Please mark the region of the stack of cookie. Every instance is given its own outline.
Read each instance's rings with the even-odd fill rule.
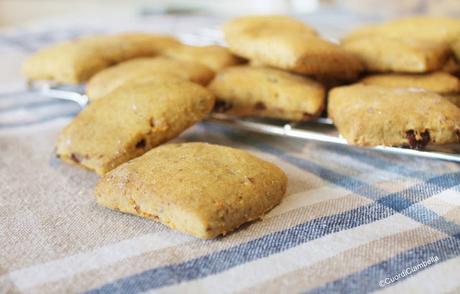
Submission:
[[[406,146],[419,149],[429,144],[457,143],[460,139],[460,111],[459,107],[460,80],[455,76],[460,70],[454,51],[460,47],[460,21],[443,18],[419,17],[399,20],[359,29],[345,37],[339,46],[320,38],[312,28],[297,20],[284,16],[253,16],[234,19],[224,25],[224,32],[230,51],[249,60],[251,65],[228,68],[218,73],[209,87],[216,96],[220,111],[242,116],[259,116],[295,120],[306,120],[318,117],[326,103],[323,93],[331,83],[335,86],[359,82],[355,85],[336,87],[328,93],[328,116],[333,120],[341,135],[351,144],[363,146]]]
[[[385,145],[390,146],[406,146],[417,149],[423,148],[428,144],[441,144],[458,142],[460,138],[460,81],[456,75],[460,73],[460,68],[455,51],[456,45],[460,40],[460,20],[432,17],[412,17],[357,29],[342,40],[342,47],[352,52],[363,61],[367,75],[358,84],[335,89],[330,92],[328,111],[340,133],[352,144],[367,146]]]
[[[350,81],[355,80],[363,68],[359,59],[336,44],[320,38],[314,29],[300,21],[286,16],[248,16],[234,19],[225,24],[223,29],[226,41],[231,52],[249,60],[251,64],[228,68],[218,73],[208,88],[216,95],[218,111],[241,116],[259,116],[297,121],[317,118],[325,108],[326,89],[320,80]]]
[[[57,140],[56,153],[62,160],[94,171],[104,176],[96,190],[98,202],[113,209],[159,220],[169,226],[202,238],[211,238],[235,229],[243,223],[257,218],[280,202],[286,190],[287,178],[279,168],[239,150],[201,143],[189,143],[158,146],[176,137],[189,127],[205,118],[212,110],[242,117],[253,116],[293,121],[312,120],[327,112],[342,136],[351,144],[362,146],[406,146],[419,149],[429,144],[453,143],[460,141],[460,82],[456,74],[460,73],[460,20],[425,17],[405,19],[358,29],[336,44],[321,38],[313,28],[300,21],[287,16],[247,16],[234,19],[226,23],[223,28],[228,47],[184,45],[172,37],[139,33],[132,33],[86,38],[64,43],[42,50],[30,58],[23,69],[29,79],[50,80],[62,83],[86,83],[86,91],[91,103],[62,131]]]
[[[206,239],[222,235],[235,229],[244,223],[259,218],[281,201],[286,191],[287,179],[283,171],[275,165],[257,158],[244,151],[222,146],[200,143],[170,144],[154,148],[176,137],[189,127],[202,120],[214,108],[215,96],[205,87],[217,72],[228,66],[238,64],[241,60],[222,47],[214,46],[194,47],[181,44],[172,37],[136,33],[86,38],[56,45],[38,52],[25,63],[24,70],[29,79],[49,80],[66,84],[87,83],[86,90],[90,103],[61,131],[56,144],[56,153],[59,158],[71,164],[86,168],[104,176],[96,188],[97,202],[109,208],[157,220],[175,229]]]

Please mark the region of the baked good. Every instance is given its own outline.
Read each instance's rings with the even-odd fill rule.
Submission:
[[[137,83],[118,88],[102,99],[96,100],[80,112],[74,120],[60,132],[56,145],[56,154],[64,161],[84,167],[102,174],[131,159],[141,155],[150,149],[175,137],[192,125],[205,117],[212,108],[214,103],[214,97],[208,90],[197,84],[178,78],[166,76],[160,76],[142,83]]]
[[[152,78],[154,79],[158,76],[163,76],[167,75],[185,79],[205,86],[214,76],[214,72],[204,65],[194,62],[180,61],[163,57],[146,57],[142,58],[137,58],[122,62],[116,65],[103,70],[94,75],[89,81],[85,91],[90,100],[100,99],[119,87],[135,82],[144,81]]]
[[[393,20],[382,24],[379,29],[379,34],[381,34],[392,37],[408,38],[412,38],[436,42],[443,42],[449,44],[460,36],[460,20],[447,17],[425,16],[417,16],[415,17],[410,17]]]
[[[217,99],[215,109],[216,111],[241,116],[259,116],[298,121],[305,120],[317,117],[322,112],[325,102],[325,92],[323,87],[320,83],[308,78],[276,69],[271,68],[248,66],[236,66],[227,68],[218,73],[214,80],[209,84],[209,89],[213,92]]]
[[[371,75],[364,78],[359,82],[368,85],[376,85],[399,88],[420,88],[442,94],[456,93],[460,93],[460,82],[459,78],[444,72],[433,72],[435,73],[423,74],[385,74]]]
[[[316,30],[302,21],[286,15],[250,15],[233,18],[225,24],[223,29],[226,34],[240,34],[257,35],[262,32],[267,31],[271,32],[275,31],[284,32],[291,32],[304,33],[312,35],[317,35]]]
[[[113,209],[160,221],[171,228],[204,239],[210,239],[234,230],[244,223],[258,219],[280,202],[285,194],[287,183],[287,178],[283,171],[273,164],[258,158],[245,151],[227,147],[202,143],[185,143],[181,144],[167,144],[154,149],[120,166],[104,176],[96,186],[95,193],[98,204]]]
[[[297,73],[309,75],[315,75],[330,76],[343,79],[354,79],[362,69],[362,65],[357,57],[335,44],[322,39],[315,35],[313,31],[307,26],[303,29],[298,22],[295,28],[290,29],[289,26],[278,24],[276,20],[271,20],[267,16],[260,23],[256,20],[251,21],[251,25],[247,25],[239,19],[232,20],[224,25],[224,36],[230,50],[235,54],[268,66],[274,67]]]
[[[433,72],[435,73],[423,74],[381,74],[368,76],[361,80],[360,82],[367,85],[377,85],[396,88],[419,88],[438,93],[453,103],[460,107],[460,79],[450,74],[443,72]]]
[[[418,149],[424,148],[428,144],[441,144],[458,142],[460,138],[460,109],[438,94],[421,89],[393,88],[371,85],[357,84],[353,85],[334,88],[330,93],[328,103],[328,115],[334,122],[339,132],[350,144],[364,146],[375,146],[379,145],[392,146],[407,146]]]
[[[426,16],[417,16],[398,19],[382,23],[383,24],[368,25],[354,30],[347,35],[343,40],[345,42],[364,37],[375,36],[383,36],[402,39],[417,39],[434,42],[441,42],[450,44],[457,39],[460,34],[460,20],[446,17]]]
[[[180,45],[169,48],[163,52],[163,55],[167,57],[179,60],[203,64],[211,69],[215,72],[219,71],[226,67],[239,64],[242,60],[234,55],[226,48],[216,45],[202,46]]]
[[[23,66],[23,70],[27,78],[31,80],[50,80],[63,83],[74,84],[85,82],[93,75],[99,71],[107,67],[122,61],[137,57],[157,55],[167,48],[179,44],[177,40],[168,36],[140,33],[123,33],[116,35],[87,37],[71,41],[61,43],[42,49],[30,57]]]
[[[439,70],[445,65],[451,55],[450,48],[446,44],[414,39],[402,39],[387,37],[377,35],[375,36],[363,37],[348,41],[342,44],[344,48],[358,56],[365,65],[367,71],[374,72],[396,72],[421,73]]]

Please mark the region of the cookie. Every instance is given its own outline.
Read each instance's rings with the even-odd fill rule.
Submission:
[[[323,86],[319,83],[311,79],[276,69],[260,67],[246,66],[237,66],[227,68],[218,73],[214,80],[210,83],[209,88],[215,95],[217,100],[215,110],[217,111],[239,116],[258,116],[276,118],[296,121],[309,119],[317,117],[322,112],[325,102],[325,92]]]
[[[412,39],[400,39],[377,36],[371,36],[369,37],[364,37],[349,41],[342,44],[344,48],[358,56],[365,65],[367,71],[374,72],[396,72],[421,73],[439,70],[446,64],[451,55],[450,47],[445,44]]]
[[[282,25],[277,26],[275,21],[272,25],[269,19],[264,20],[263,25],[241,26],[238,19],[229,22],[224,27],[224,36],[230,50],[235,54],[265,65],[301,74],[329,76],[345,79],[354,79],[362,69],[362,65],[357,57],[335,44],[319,38],[310,29],[285,29]]]
[[[444,72],[434,72],[436,73],[422,74],[384,74],[368,76],[361,80],[361,83],[368,85],[377,85],[398,88],[419,88],[435,92],[441,94],[445,94],[460,93],[460,80],[454,76]]]
[[[449,44],[456,40],[460,34],[460,20],[446,17],[418,16],[393,20],[382,24],[366,26],[354,30],[345,37],[343,41],[346,42],[364,37],[377,36],[382,36],[403,39],[416,39],[434,42],[441,42]]]
[[[214,72],[204,65],[194,62],[180,61],[163,57],[143,57],[129,60],[103,70],[94,75],[89,81],[85,91],[90,100],[96,100],[108,95],[109,93],[118,88],[134,82],[143,81],[153,78],[154,79],[158,76],[163,76],[167,75],[185,79],[205,86],[214,76]]]
[[[356,84],[354,85],[334,88],[329,94],[328,107],[328,113],[340,133],[350,144],[362,146],[375,146],[379,145],[392,146],[406,146],[417,149],[423,148],[428,144],[441,144],[458,142],[460,138],[460,109],[443,97],[433,92],[429,92],[421,89],[393,88],[371,85]]]
[[[283,171],[273,164],[258,158],[245,151],[227,147],[202,143],[165,144],[148,152],[142,156],[125,163],[104,176],[96,186],[95,193],[98,204],[116,210],[159,221],[171,228],[204,239],[208,239],[231,232],[243,224],[258,219],[280,202],[285,194],[287,183],[287,178]]]
[[[226,34],[235,34],[256,35],[265,31],[273,32],[274,31],[286,32],[286,31],[310,34],[311,35],[318,35],[313,27],[309,26],[300,20],[296,19],[286,15],[251,15],[249,16],[244,16],[235,18],[225,23],[223,29]]]
[[[422,16],[412,17],[399,19],[387,22],[381,25],[379,29],[379,33],[390,37],[413,38],[435,42],[441,42],[450,43],[456,39],[457,39],[460,34],[460,20],[452,18],[444,17]]]
[[[78,165],[102,174],[131,159],[141,155],[150,149],[177,136],[186,129],[205,117],[213,107],[214,97],[207,89],[199,85],[179,78],[162,76],[140,83],[125,86],[119,88],[103,99],[96,100],[83,109],[71,123],[61,131],[56,144],[56,153],[58,157],[67,162]]]
[[[52,46],[41,50],[30,57],[23,66],[23,70],[27,78],[31,80],[50,80],[62,83],[75,84],[81,83],[86,81],[93,75],[99,71],[107,67],[122,61],[137,57],[157,55],[167,48],[180,43],[172,37],[140,33],[123,33],[117,35],[88,37],[61,43]]]
[[[242,60],[234,55],[226,48],[217,45],[201,46],[180,45],[169,48],[162,54],[165,56],[174,59],[191,62],[203,64],[211,69],[215,72],[219,71],[226,67],[239,64]]]

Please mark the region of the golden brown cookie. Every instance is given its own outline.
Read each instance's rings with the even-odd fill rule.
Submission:
[[[214,72],[204,65],[194,62],[180,61],[163,57],[146,57],[144,58],[138,58],[129,60],[103,70],[94,75],[89,81],[86,90],[87,95],[90,100],[96,100],[105,96],[114,90],[125,85],[130,84],[134,82],[145,81],[149,79],[167,75],[185,79],[205,86],[214,76]]]
[[[292,32],[305,33],[312,35],[317,35],[315,29],[299,20],[286,15],[251,15],[249,16],[244,16],[235,18],[225,23],[223,29],[226,34],[238,34],[257,35],[262,32],[267,31],[271,32],[276,31],[284,32],[288,31]]]
[[[451,55],[450,48],[446,44],[413,39],[398,39],[379,36],[371,36],[359,38],[345,42],[342,46],[360,58],[365,65],[366,69],[371,72],[398,72],[421,73],[439,70],[445,65]]]
[[[275,20],[272,25],[269,17],[263,21],[261,25],[255,25],[247,26],[241,25],[239,19],[228,22],[224,27],[224,34],[230,50],[237,55],[270,66],[302,74],[330,76],[345,79],[354,79],[363,68],[357,57],[335,44],[319,38],[309,29],[287,29],[281,25],[277,25]]]
[[[122,61],[137,57],[157,55],[170,46],[177,45],[179,42],[174,38],[167,36],[139,33],[123,33],[119,35],[87,37],[57,44],[39,51],[30,57],[24,65],[23,69],[27,78],[31,80],[51,80],[63,83],[75,84],[87,81],[93,75],[104,68]]]
[[[311,79],[276,69],[260,67],[246,66],[238,66],[225,69],[217,74],[216,78],[210,83],[209,88],[215,95],[217,100],[215,108],[216,111],[241,116],[258,116],[276,118],[296,121],[309,119],[317,117],[322,112],[325,102],[325,92],[323,86],[319,83]]]
[[[449,44],[456,40],[460,34],[460,20],[446,17],[418,16],[393,20],[382,24],[366,26],[354,30],[343,39],[344,43],[359,38],[373,36],[383,36],[402,39],[416,39],[434,42],[443,42]]]
[[[205,117],[212,108],[214,103],[214,97],[208,90],[197,84],[176,77],[158,77],[145,82],[129,85],[119,88],[103,99],[97,100],[81,111],[73,121],[61,131],[56,144],[56,154],[64,161],[82,166],[95,171],[99,174],[103,174],[123,163],[146,152],[150,149],[175,137],[192,125]]]
[[[354,85],[335,88],[329,93],[328,108],[328,113],[342,136],[351,144],[362,146],[375,146],[379,145],[392,146],[407,146],[418,149],[422,148],[429,144],[441,144],[457,142],[460,140],[460,109],[446,99],[436,93],[418,89],[391,88],[371,85],[356,84]]]
[[[381,74],[368,76],[361,80],[361,83],[368,85],[377,85],[398,88],[419,88],[435,92],[441,94],[445,94],[460,93],[460,80],[454,76],[444,72],[436,72],[428,74]]]
[[[142,156],[125,163],[104,176],[97,185],[95,191],[97,202],[102,206],[151,219],[157,220],[173,229],[204,239],[208,239],[231,232],[246,222],[258,219],[280,202],[285,194],[287,183],[287,178],[283,171],[273,164],[258,158],[244,151],[233,148],[203,143],[185,143],[181,144],[169,144],[153,149]]]
[[[163,55],[170,58],[180,60],[202,64],[217,72],[223,69],[223,68],[241,63],[241,59],[232,54],[228,49],[217,45],[201,46],[180,45],[172,47],[164,51]]]
[[[387,22],[381,25],[379,29],[379,33],[390,37],[413,38],[435,42],[441,42],[450,43],[460,35],[460,20],[452,18],[444,17],[422,16],[412,17],[399,19]]]

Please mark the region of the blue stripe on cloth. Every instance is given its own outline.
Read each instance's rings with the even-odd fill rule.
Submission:
[[[460,183],[460,172],[450,173],[435,177],[412,187],[401,191],[385,195],[386,192],[370,185],[357,179],[342,175],[330,170],[327,170],[314,163],[298,157],[287,154],[282,154],[277,149],[274,153],[282,159],[296,166],[309,171],[319,176],[323,179],[340,186],[359,195],[363,196],[376,201],[376,202],[419,222],[450,235],[460,233],[460,226],[453,222],[446,220],[431,210],[421,205],[413,205],[424,200],[443,191],[456,186]],[[264,146],[263,151],[268,152],[272,147],[268,148]]]
[[[236,266],[280,252],[326,235],[370,223],[394,214],[391,210],[380,205],[370,204],[336,215],[319,218],[290,228],[285,230],[276,232],[242,244],[181,263],[155,268],[114,282],[88,292],[86,293],[135,293],[201,278],[227,270]]]
[[[452,181],[442,181],[442,176],[437,177],[434,182],[440,182],[439,186],[434,186],[429,182],[397,193],[393,193],[386,196],[382,191],[360,181],[327,169],[307,160],[286,154],[279,150],[262,144],[262,151],[277,155],[290,163],[314,173],[325,179],[348,189],[356,193],[364,195],[376,200],[374,203],[335,215],[320,218],[274,233],[270,234],[243,244],[184,262],[148,270],[138,274],[121,279],[90,291],[87,293],[135,293],[201,278],[227,270],[238,265],[283,251],[314,239],[343,230],[349,229],[385,218],[397,212],[402,212],[416,202],[402,198],[406,191],[419,191],[424,195],[417,200],[425,199],[451,187]],[[442,231],[456,229],[454,224],[444,220],[437,215],[436,228]],[[415,216],[417,220],[426,221],[419,214],[423,215],[428,210],[424,208]],[[453,177],[449,173],[446,178]]]
[[[362,148],[352,148],[345,146],[341,146],[333,144],[325,144],[324,149],[333,151],[335,153],[350,157],[355,159],[359,158],[359,162],[361,162],[373,167],[377,168],[377,169],[411,178],[419,179],[423,180],[433,176],[433,171],[422,171],[414,169],[409,167],[405,164],[400,164],[394,161],[395,160],[389,161],[386,157],[382,157],[382,152],[374,150],[366,150]],[[392,155],[393,157],[396,155]]]
[[[393,277],[407,268],[415,266],[423,261],[427,261],[432,257],[439,257],[438,262],[434,263],[429,266],[424,268],[420,268],[417,272],[425,270],[432,266],[460,255],[460,235],[455,235],[432,243],[423,245],[406,251],[379,263],[371,266],[359,272],[354,273],[345,277],[329,283],[323,286],[307,292],[308,293],[366,293],[380,289],[379,281]],[[411,275],[398,279],[398,282],[411,277]]]

